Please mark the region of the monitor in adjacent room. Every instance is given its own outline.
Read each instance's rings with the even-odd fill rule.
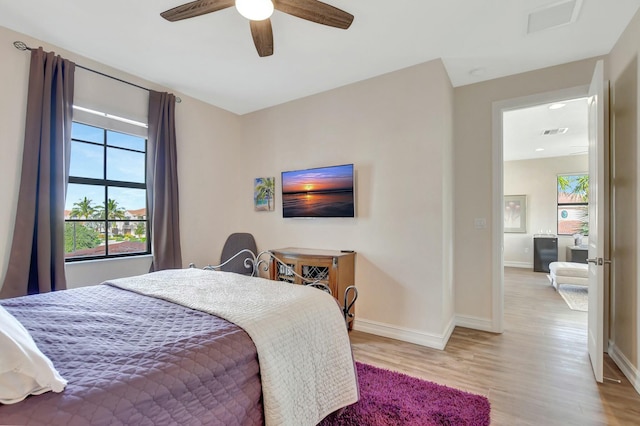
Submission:
[[[355,217],[354,190],[354,169],[353,164],[340,165],[282,172],[282,189],[283,217],[288,218],[302,217],[307,218],[332,217]]]

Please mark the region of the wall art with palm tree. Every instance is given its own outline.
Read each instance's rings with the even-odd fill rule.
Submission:
[[[254,205],[256,211],[273,211],[275,208],[275,177],[264,177],[262,178],[255,178],[254,191]]]

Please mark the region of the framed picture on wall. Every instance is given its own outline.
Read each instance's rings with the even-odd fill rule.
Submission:
[[[526,199],[526,195],[504,195],[504,233],[526,233],[526,216],[527,212]]]
[[[264,177],[262,178],[255,178],[254,185],[254,205],[255,211],[274,211],[275,207],[275,202],[274,198],[275,192],[275,177]]]

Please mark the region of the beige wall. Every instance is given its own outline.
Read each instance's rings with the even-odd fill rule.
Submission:
[[[575,156],[557,157],[528,160],[508,161],[504,162],[504,195],[527,195],[527,233],[504,233],[504,260],[505,266],[533,268],[533,235],[537,233],[557,232],[557,175],[571,173],[588,173],[588,155],[576,155]],[[566,247],[574,244],[573,237],[569,236],[558,236],[558,260],[562,261],[566,260]]]
[[[437,347],[445,343],[453,321],[453,294],[451,277],[452,205],[451,199],[452,89],[442,63],[438,60],[243,116],[243,151],[246,155],[239,170],[245,182],[241,197],[244,201],[237,213],[264,249],[290,246],[333,249],[351,249],[357,251],[356,280],[361,295],[357,305],[356,327]],[[280,171],[354,162],[356,171],[356,219],[282,219],[281,200],[276,199],[276,212],[253,212],[250,197],[253,177],[276,176],[276,192],[280,194]]]
[[[183,258],[185,266],[192,261],[202,264],[218,261],[223,240],[236,225],[236,216],[232,213],[239,203],[236,190],[237,178],[236,165],[227,158],[235,158],[241,136],[239,116],[180,94],[183,102],[176,107],[176,124],[179,143],[178,150],[179,186],[182,206],[181,215]],[[0,27],[0,144],[2,151],[0,158],[0,233],[0,286],[6,272],[15,218],[21,165],[28,75],[30,58],[29,53],[16,50],[11,43],[20,39],[31,46],[42,46],[47,50],[52,50],[80,64],[141,85],[159,90],[166,89],[61,49],[4,28]],[[99,283],[106,279],[148,272],[150,258],[143,257],[103,261],[68,264],[66,269],[70,287]],[[119,99],[127,107],[139,103],[140,90],[119,84],[116,88]],[[103,83],[91,87],[97,93],[114,92],[113,80],[104,79]]]
[[[638,197],[639,179],[638,168],[640,151],[638,147],[639,98],[638,85],[638,56],[640,49],[640,14],[636,14],[609,56],[608,71],[610,77],[612,102],[611,109],[612,176],[613,218],[612,283],[611,338],[612,348],[611,355],[640,393],[640,343],[638,337],[640,332],[639,317],[640,302],[639,275],[640,254],[638,246],[640,228],[638,216],[640,197]]]
[[[26,110],[27,82],[25,76],[29,70],[29,55],[15,49],[11,43],[17,39],[15,33],[0,27],[0,95],[0,147],[2,154],[0,158],[0,219],[0,277],[4,278],[8,262],[15,219],[18,188],[20,178],[22,151],[22,141],[24,134],[24,123]]]

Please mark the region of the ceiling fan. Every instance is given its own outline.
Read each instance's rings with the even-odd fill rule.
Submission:
[[[340,9],[316,0],[196,0],[160,13],[162,17],[172,22],[194,17],[225,9],[235,5],[239,12],[250,21],[250,28],[255,46],[260,57],[273,55],[273,35],[270,17],[274,9],[309,21],[346,30],[352,23],[354,16]]]

